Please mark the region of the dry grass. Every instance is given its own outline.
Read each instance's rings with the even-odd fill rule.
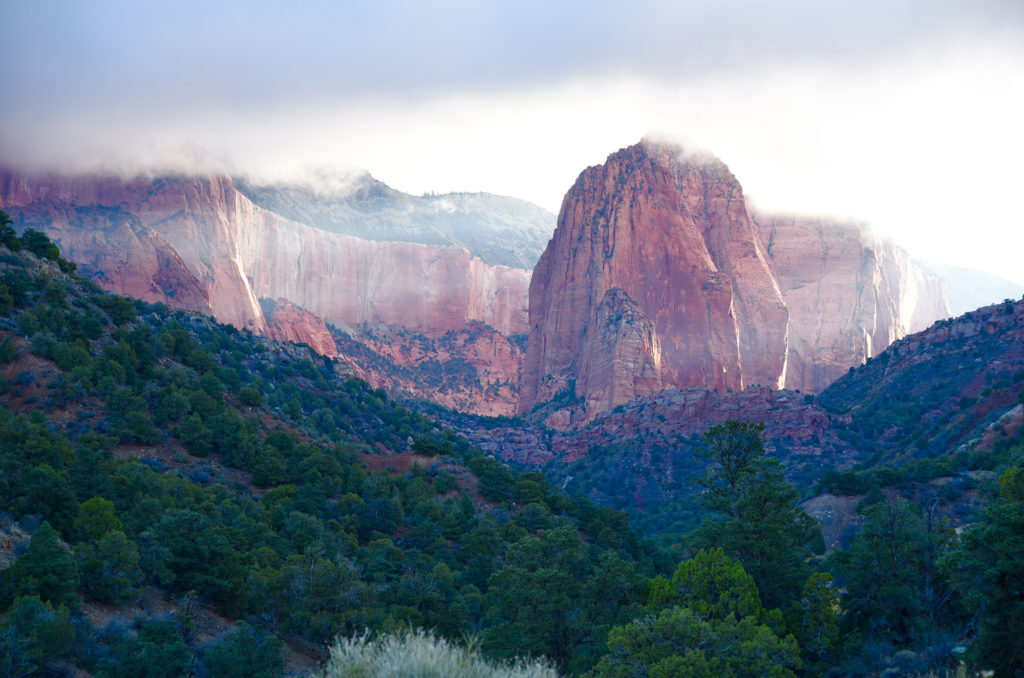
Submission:
[[[368,633],[352,638],[340,638],[331,649],[327,664],[314,678],[557,678],[557,672],[544,662],[518,660],[509,666],[490,662],[481,657],[473,643],[466,647],[456,645],[422,630],[413,630],[373,637]]]

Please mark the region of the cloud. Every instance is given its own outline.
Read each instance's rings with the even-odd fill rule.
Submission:
[[[414,193],[483,190],[526,198],[554,211],[580,171],[654,130],[691,139],[725,160],[753,200],[765,208],[837,214],[867,220],[929,258],[988,269],[1019,280],[1023,274],[1009,253],[1024,251],[1024,227],[1013,203],[1021,178],[1024,60],[1024,5],[1010,1],[810,2],[584,2],[294,3],[290,6],[188,0],[163,7],[98,0],[92,3],[8,3],[0,13],[11,39],[0,85],[7,97],[0,111],[0,162],[69,169],[103,166],[125,173],[147,168],[186,169],[199,157],[215,158],[231,169],[267,179],[294,179],[311,167],[364,168],[396,188]]]

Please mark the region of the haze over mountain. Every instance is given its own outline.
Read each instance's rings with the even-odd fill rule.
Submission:
[[[398,241],[437,245],[463,246],[486,263],[531,270],[544,248],[554,228],[555,216],[540,207],[519,199],[482,193],[450,193],[435,195],[413,196],[394,189],[364,172],[351,173],[319,172],[302,182],[288,183],[267,183],[251,179],[234,177],[234,185],[256,205],[292,220],[331,232],[351,235],[370,240]]]
[[[750,213],[739,180],[713,155],[662,141],[647,140],[609,156],[607,164],[585,170],[564,201],[558,227],[535,271],[487,264],[473,254],[526,262],[544,237],[546,212],[519,200],[486,195],[407,196],[366,175],[323,175],[300,186],[257,184],[217,174],[125,179],[112,175],[32,175],[7,172],[0,179],[0,205],[13,214],[18,226],[44,229],[88,275],[113,290],[189,310],[213,313],[218,319],[261,334],[308,343],[325,355],[351,354],[354,372],[379,386],[481,414],[530,413],[536,406],[566,397],[581,401],[546,408],[544,416],[558,427],[573,426],[630,399],[676,385],[738,390],[753,384],[815,392],[905,334],[949,314],[943,287],[890,241],[851,223]],[[531,333],[525,352],[513,336]]]
[[[948,293],[950,310],[953,315],[961,315],[969,311],[1007,299],[1019,299],[1024,293],[1024,285],[1005,279],[981,270],[948,265],[928,260],[923,260],[919,262],[923,268],[937,276],[945,283]]]

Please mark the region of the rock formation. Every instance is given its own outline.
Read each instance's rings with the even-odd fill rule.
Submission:
[[[535,269],[530,289],[530,335],[521,394],[520,413],[555,399],[563,410],[544,414],[549,424],[562,428],[587,421],[600,411],[663,388],[696,386],[721,390],[760,385],[817,392],[853,366],[877,354],[893,341],[950,314],[942,282],[919,267],[890,240],[877,237],[860,226],[813,218],[749,215],[740,185],[725,165],[709,154],[687,152],[678,146],[646,140],[609,156],[605,164],[585,170],[564,199],[555,234]]]
[[[512,416],[516,413],[523,362],[523,351],[515,342],[490,327],[478,322],[471,322],[466,327],[436,336],[430,336],[398,326],[357,328],[353,334],[337,333],[335,339],[340,353],[353,368],[356,376],[391,393],[434,401],[452,409],[488,416]]]
[[[524,269],[532,269],[552,234],[556,216],[533,204],[514,198],[483,193],[456,193],[415,196],[393,189],[364,172],[333,172],[325,170],[309,174],[298,181],[286,183],[268,183],[248,178],[235,178],[235,186],[256,205],[292,220],[329,232],[350,235],[374,241],[399,241],[441,246],[452,245],[464,247],[486,263]]]
[[[270,333],[257,298],[286,299],[336,325],[362,323],[401,324],[430,334],[457,329],[472,321],[484,322],[507,334],[524,332],[527,324],[526,297],[530,271],[485,264],[462,248],[400,243],[380,243],[323,231],[288,220],[253,204],[224,176],[119,179],[113,176],[31,177],[0,173],[0,204],[21,224],[40,228],[53,236],[69,259],[83,261],[97,281],[116,292],[153,300],[153,280],[176,279],[182,291],[160,299],[175,307],[212,311],[218,320],[262,334]],[[123,231],[101,260],[97,251],[102,243],[95,221],[81,217],[83,212],[113,210],[134,220],[133,227]]]
[[[573,385],[575,395],[602,409],[668,386],[702,385],[723,390],[755,383],[780,388],[784,379],[789,315],[748,215],[741,187],[725,165],[709,155],[684,153],[679,147],[646,141],[611,155],[605,164],[584,170],[563,201],[556,232],[535,269],[530,288],[530,334],[519,410],[524,413]],[[643,366],[631,379],[618,366]]]
[[[268,328],[270,338],[280,341],[287,341],[306,344],[319,354],[330,357],[338,356],[338,351],[330,332],[321,318],[301,308],[282,298],[276,300],[261,299],[260,302]]]
[[[881,352],[894,341],[950,315],[943,286],[936,277],[924,271],[889,239],[880,237],[860,225],[815,217],[771,216],[757,214],[753,217],[772,269],[790,312],[789,351],[785,381],[786,388],[819,392],[850,368]]]

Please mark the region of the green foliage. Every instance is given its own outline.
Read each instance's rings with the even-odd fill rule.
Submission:
[[[9,574],[18,595],[38,596],[44,601],[75,608],[77,604],[74,592],[79,582],[79,575],[77,565],[71,553],[59,543],[58,533],[45,521],[31,538],[27,551],[17,559]]]
[[[981,521],[963,533],[959,547],[949,552],[942,562],[943,568],[963,591],[966,607],[980,618],[980,630],[971,651],[973,662],[981,668],[995,670],[997,675],[1017,675],[1024,671],[1024,562],[1021,557],[1024,552],[1024,465],[1019,464],[1004,473],[1000,479],[1000,496],[986,511]]]
[[[838,592],[833,588],[831,577],[824,573],[815,573],[808,579],[803,588],[799,599],[793,603],[786,612],[786,628],[793,632],[803,653],[807,660],[807,668],[815,672],[823,672],[832,665],[836,653],[840,629],[838,613],[840,601]]]
[[[257,407],[263,405],[263,399],[259,390],[255,385],[247,384],[240,389],[238,393],[239,401],[244,405],[250,407]]]
[[[244,622],[239,622],[235,628],[223,636],[220,640],[204,649],[202,658],[211,678],[272,678],[281,675],[284,665],[282,654],[283,644],[278,640],[261,629],[252,627]]]
[[[0,209],[0,243],[13,252],[20,250],[21,246],[21,242],[12,226],[13,222],[9,214]]]
[[[26,250],[41,258],[57,261],[60,256],[59,248],[53,243],[45,233],[31,228],[26,228],[21,237],[21,246]]]
[[[0,283],[0,314],[8,314],[13,310],[15,302],[12,294],[7,286]]]
[[[316,674],[314,678],[404,678],[411,676],[426,678],[555,678],[558,674],[543,662],[518,660],[511,664],[501,664],[488,661],[481,656],[475,645],[471,644],[468,648],[459,646],[421,630],[416,630],[373,637],[368,634],[339,639],[330,649],[330,657],[322,671]]]
[[[766,615],[758,600],[756,587],[739,563],[731,559],[720,549],[702,550],[691,560],[680,563],[671,583],[660,579],[652,586],[651,607],[657,614],[648,614],[624,626],[615,627],[608,635],[608,652],[589,675],[595,678],[643,676],[659,677],[740,675],[793,676],[801,664],[797,642],[792,636],[781,638],[762,620]]]
[[[6,655],[5,659],[0,659],[0,670],[7,669],[0,675],[9,676],[30,675],[41,671],[45,665],[68,655],[74,644],[76,632],[69,610],[63,604],[55,607],[48,601],[43,601],[37,596],[18,597],[8,610],[0,627],[0,655]]]
[[[172,621],[166,620],[159,620],[145,623],[139,631],[137,642],[131,643],[127,649],[129,654],[119,662],[121,671],[130,667],[138,672],[133,674],[143,678],[177,678],[191,674],[192,653]]]
[[[13,361],[16,356],[17,350],[14,342],[12,338],[8,337],[0,344],[0,362],[7,364]]]
[[[859,634],[862,639],[884,638],[901,646],[910,645],[917,635],[935,626],[949,613],[954,593],[945,582],[939,570],[939,558],[955,537],[949,524],[903,499],[875,505],[866,511],[867,520],[848,549],[833,555],[828,564],[845,591],[842,597],[843,623],[845,632]]]
[[[83,544],[76,549],[81,565],[82,587],[87,595],[92,599],[115,604],[133,600],[139,594],[144,575],[140,566],[140,557],[137,545],[120,530],[107,532],[94,542]]]
[[[690,609],[674,607],[662,611],[657,617],[644,617],[626,626],[613,629],[608,638],[608,653],[589,675],[595,678],[630,678],[634,676],[649,676],[653,678],[732,676],[765,676],[781,678],[793,677],[801,665],[796,641],[791,637],[780,639],[769,628],[752,617],[745,617],[738,620],[731,616],[723,620],[702,618]]]
[[[740,563],[728,557],[720,547],[708,550],[701,549],[693,558],[680,563],[670,582],[655,579],[647,604],[650,609],[657,610],[672,606],[689,608],[702,617],[723,618],[730,614],[739,617],[751,616],[760,617],[763,612],[757,588],[752,578],[744,570]]]
[[[112,323],[116,326],[120,326],[133,321],[137,319],[137,314],[134,302],[128,298],[115,295],[104,294],[94,297],[96,304],[106,312]]]
[[[108,533],[114,531],[123,531],[123,526],[116,514],[115,508],[113,503],[101,497],[94,497],[80,504],[78,511],[78,515],[74,522],[74,533],[79,541],[90,542],[96,541]]]
[[[795,488],[783,478],[780,465],[776,459],[765,457],[760,438],[764,425],[730,420],[722,424],[711,427],[705,436],[712,465],[698,483],[705,490],[700,499],[702,505],[713,512],[714,517],[704,521],[691,537],[699,547],[722,547],[727,554],[739,560],[755,582],[767,606],[779,607],[796,598],[811,571],[807,562],[813,544],[820,541],[820,528],[797,504],[799,496]]]

